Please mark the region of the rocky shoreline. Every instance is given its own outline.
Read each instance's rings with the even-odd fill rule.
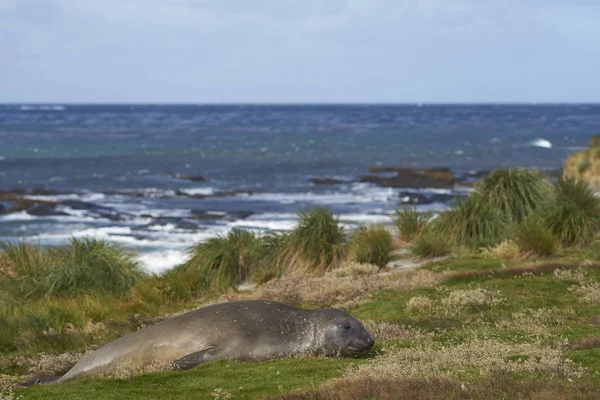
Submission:
[[[419,205],[451,201],[457,193],[435,193],[427,195],[420,193],[415,189],[442,189],[451,190],[472,187],[478,180],[487,175],[490,171],[477,171],[459,175],[446,168],[373,167],[369,169],[369,173],[354,179],[345,180],[328,177],[309,178],[310,183],[319,186],[333,186],[357,183],[368,183],[384,188],[406,189],[398,192],[398,203]],[[23,211],[32,216],[68,216],[64,208],[85,211],[95,216],[113,221],[125,221],[134,217],[115,210],[109,207],[85,201],[69,199],[47,200],[39,197],[67,195],[67,193],[41,188],[27,189],[19,189],[0,191],[0,215]],[[206,199],[258,194],[256,191],[238,190],[219,191],[212,193],[190,193],[180,189],[173,189],[155,193],[125,190],[121,191],[115,190],[103,192],[104,195],[121,195],[133,197]],[[192,220],[228,220],[245,219],[254,213],[246,210],[224,213],[202,210],[192,210]],[[191,176],[175,174],[176,178],[197,182],[207,182],[208,178],[201,176]],[[154,220],[161,224],[160,216],[146,215]],[[560,175],[560,171],[550,171],[551,176]],[[192,224],[188,224],[181,229],[192,228]]]

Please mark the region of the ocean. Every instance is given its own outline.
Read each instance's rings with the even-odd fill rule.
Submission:
[[[387,187],[361,179],[373,167],[445,168],[464,178],[499,167],[522,167],[557,171],[570,153],[585,148],[591,135],[600,133],[600,105],[255,105],[14,105],[0,105],[0,192],[23,190],[31,200],[54,201],[59,205],[48,214],[22,211],[0,214],[0,241],[24,240],[51,246],[67,243],[70,237],[96,236],[137,251],[145,269],[158,273],[185,260],[188,246],[238,227],[259,231],[291,229],[297,220],[297,213],[316,205],[330,208],[349,229],[363,223],[390,223],[395,208],[408,196],[421,196],[418,209],[438,211],[445,209],[455,194],[468,192],[468,187]],[[315,182],[324,177],[331,182]]]

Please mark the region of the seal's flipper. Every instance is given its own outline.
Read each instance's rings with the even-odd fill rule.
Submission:
[[[192,368],[200,364],[211,361],[217,360],[223,358],[223,356],[221,352],[215,348],[208,348],[208,349],[190,354],[183,357],[173,362],[173,367],[176,369],[184,370]]]
[[[20,386],[25,387],[33,385],[49,383],[54,382],[60,379],[62,377],[58,376],[46,376],[48,377],[37,378],[29,380],[20,384]]]

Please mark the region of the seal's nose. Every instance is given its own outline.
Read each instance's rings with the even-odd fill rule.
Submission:
[[[374,345],[375,341],[374,340],[370,335],[367,340],[367,344],[368,348],[370,348]]]

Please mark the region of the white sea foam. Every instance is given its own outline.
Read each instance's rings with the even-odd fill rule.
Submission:
[[[158,274],[186,261],[188,257],[184,250],[163,250],[159,251],[154,251],[143,254],[138,257],[138,259],[142,264],[144,269],[149,272]]]
[[[41,201],[58,202],[66,200],[77,200],[86,202],[90,202],[104,200],[106,197],[106,195],[102,193],[98,193],[90,192],[91,193],[75,194],[69,194],[47,195],[26,195],[22,197],[30,200]]]
[[[252,200],[272,201],[281,204],[308,203],[315,204],[323,204],[334,205],[339,204],[362,203],[385,202],[394,200],[396,193],[392,188],[369,191],[365,193],[342,193],[338,192],[322,193],[305,192],[303,193],[263,193],[247,196]],[[359,188],[353,191],[358,192]]]
[[[281,220],[249,220],[241,220],[232,222],[229,226],[237,228],[243,228],[261,230],[267,229],[277,231],[285,231],[294,228],[297,223],[297,219]]]
[[[169,224],[161,225],[153,225],[147,228],[150,230],[153,231],[159,231],[166,232],[175,230],[177,228],[175,224],[167,223]]]
[[[391,224],[392,222],[390,215],[380,214],[360,214],[345,214],[339,215],[339,219],[341,223],[353,225],[364,224]]]
[[[191,196],[198,195],[211,195],[215,193],[214,189],[211,187],[204,187],[202,188],[198,188],[180,189],[180,192],[184,193]]]
[[[0,217],[0,221],[29,221],[37,219],[37,217],[28,214],[24,211],[20,211],[12,213],[8,214],[2,215]]]
[[[22,111],[63,111],[67,108],[66,107],[61,105],[24,105],[20,107],[21,112]]]
[[[552,146],[551,142],[545,139],[541,138],[537,138],[529,142],[528,145],[532,147],[548,148],[552,148]]]

